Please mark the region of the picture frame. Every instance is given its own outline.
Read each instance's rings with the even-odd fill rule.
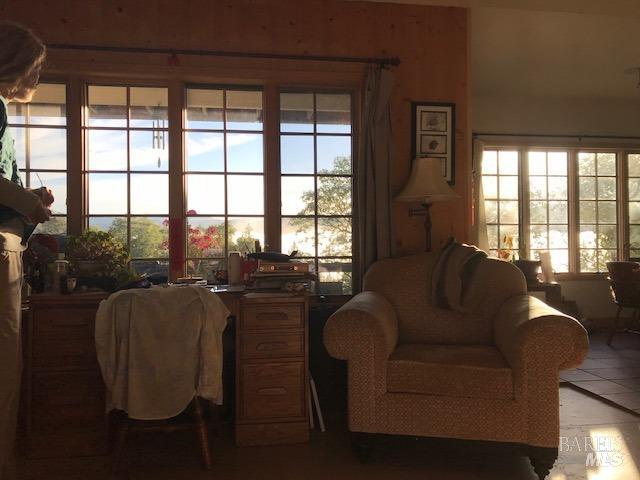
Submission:
[[[448,103],[412,102],[412,158],[425,157],[441,158],[443,167],[443,175],[450,185],[455,185],[455,103]]]

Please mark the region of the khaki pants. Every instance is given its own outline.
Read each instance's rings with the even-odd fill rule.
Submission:
[[[0,480],[6,480],[15,479],[15,465],[13,451],[19,399],[22,364],[21,351],[21,298],[22,276],[22,252],[0,251]]]

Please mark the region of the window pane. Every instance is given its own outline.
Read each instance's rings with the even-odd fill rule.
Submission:
[[[629,178],[628,182],[629,198],[631,200],[640,200],[640,179],[636,178]]]
[[[131,214],[152,214],[167,215],[169,202],[168,187],[168,174],[131,174]]]
[[[616,199],[616,178],[598,178],[598,199]]]
[[[168,131],[130,131],[130,160],[131,170],[162,171],[168,171],[168,153],[169,149],[168,142]]]
[[[514,201],[500,201],[500,221],[504,223],[511,224],[518,224],[518,202]]]
[[[37,188],[41,187],[40,180],[42,184],[51,190],[54,197],[54,202],[51,208],[53,214],[67,214],[67,175],[65,171],[61,172],[32,172],[30,174],[30,182],[31,188]]]
[[[549,204],[549,223],[561,223],[565,224],[568,223],[568,202],[564,201],[550,201]]]
[[[588,153],[580,152],[578,155],[578,172],[580,176],[594,176],[596,173],[596,169],[595,167],[596,163],[595,159],[596,155],[593,153]]]
[[[319,256],[350,256],[352,252],[351,249],[352,244],[351,223],[351,218],[318,218],[318,252]]]
[[[319,261],[319,267],[318,276],[320,284],[318,286],[318,294],[331,295],[348,295],[352,293],[352,261],[345,259],[323,259]]]
[[[280,138],[281,149],[280,153],[281,159],[281,169],[282,173],[289,174],[314,173],[314,144],[312,136],[302,135],[291,136],[286,134]]]
[[[530,230],[530,249],[544,249],[548,248],[548,234],[546,225],[531,225]]]
[[[89,170],[127,170],[127,132],[118,130],[90,130],[88,133],[88,160]]]
[[[518,177],[512,176],[499,176],[499,191],[501,199],[518,199]]]
[[[313,121],[313,93],[280,93],[280,128],[281,132],[314,132]]]
[[[498,226],[496,225],[487,225],[487,229],[489,248],[494,250],[498,248],[499,247],[498,236]]]
[[[224,129],[223,114],[223,90],[196,89],[187,88],[187,128],[192,129]]]
[[[67,167],[67,129],[30,128],[28,134],[29,138],[30,158],[30,168],[35,169],[58,169],[65,170]]]
[[[168,247],[168,219],[165,217],[133,217],[130,219],[131,225],[131,233],[130,254],[132,258],[168,258],[169,254]]]
[[[567,152],[548,152],[548,174],[552,175],[567,176]]]
[[[89,214],[127,214],[127,174],[109,174],[91,173],[89,177],[88,187],[89,191]]]
[[[631,225],[629,229],[630,231],[630,240],[631,248],[639,249],[640,251],[640,225]]]
[[[19,169],[23,169],[26,168],[26,129],[19,127],[11,127],[11,132],[14,140],[14,144],[16,156],[16,161]]]
[[[230,217],[228,221],[228,251],[238,251],[242,253],[249,252],[247,253],[255,252],[255,241],[259,240],[262,247],[265,245],[264,236],[264,221],[263,217],[252,217],[234,218]]]
[[[599,176],[616,176],[616,158],[615,154],[607,153],[598,153],[597,156],[597,171]]]
[[[529,193],[531,199],[547,199],[547,177],[529,177],[529,186],[530,188]]]
[[[264,193],[263,176],[255,175],[229,175],[227,178],[228,194],[228,213],[234,215],[250,215],[255,214],[262,215],[264,212]]]
[[[560,248],[568,248],[568,227],[565,225],[549,225],[549,248],[555,249]]]
[[[560,200],[567,199],[567,177],[548,177],[548,194],[550,199],[556,199]]]
[[[292,218],[282,218],[282,235],[281,240],[282,252],[289,254],[297,249],[298,252],[297,257],[311,257],[315,256],[315,223],[313,218],[297,217]]]
[[[596,186],[595,188],[596,183],[595,178],[591,177],[584,177],[579,179],[579,195],[580,199],[592,200],[596,200]]]
[[[628,173],[630,177],[640,177],[640,154],[628,154]]]
[[[135,127],[158,128],[166,128],[168,121],[168,88],[130,87],[130,126]]]
[[[592,223],[596,222],[596,201],[580,201],[580,209],[579,213],[580,217],[580,223]]]
[[[497,176],[483,176],[482,179],[483,194],[484,198],[497,198],[498,194],[497,185]]]
[[[629,205],[629,219],[630,223],[636,224],[640,224],[640,202],[630,202]]]
[[[224,257],[226,230],[225,221],[224,217],[191,217],[187,216],[187,257],[191,258],[196,257]]]
[[[229,133],[227,136],[227,169],[231,172],[236,172],[259,173],[263,172],[263,134],[237,134]]]
[[[616,202],[598,202],[598,223],[616,224]]]
[[[223,175],[193,175],[187,175],[187,211],[193,214],[216,214],[221,215],[225,213],[225,184]]]
[[[89,217],[89,228],[96,230],[106,231],[110,233],[118,240],[125,245],[127,245],[127,217]]]
[[[597,272],[598,270],[597,251],[592,249],[587,250],[583,248],[580,252],[580,272]]]
[[[351,177],[318,177],[318,215],[351,215],[352,211],[351,188]]]
[[[127,91],[126,87],[97,86],[88,86],[88,123],[90,127],[127,127]]]
[[[29,106],[29,124],[34,125],[58,125],[62,126],[66,125],[66,85],[62,84],[54,84],[40,83]]]
[[[581,225],[580,230],[580,236],[579,241],[580,247],[589,248],[594,248],[597,246],[596,237],[596,225]]]
[[[342,174],[351,175],[351,137],[325,136],[319,136],[317,139],[317,173],[325,173]]]
[[[199,171],[224,172],[224,133],[195,132],[186,132],[185,136],[186,140],[187,171]]]
[[[609,248],[609,249],[617,247],[617,242],[616,225],[600,225],[598,228],[598,239],[597,237],[598,248]]]
[[[535,224],[547,224],[547,201],[531,201],[530,204],[530,223]]]
[[[498,153],[499,157],[499,173],[502,175],[518,175],[518,151],[501,151]]]
[[[529,163],[529,175],[547,175],[547,169],[546,152],[531,151],[528,153]]]
[[[226,258],[218,258],[216,259],[187,259],[186,266],[187,274],[191,276],[200,276],[204,278],[211,278],[217,270],[226,270]]]
[[[131,268],[136,275],[153,275],[164,276],[168,278],[169,274],[169,262],[165,260],[133,260],[130,264]]]
[[[339,94],[316,94],[317,125],[317,131],[320,133],[351,133],[351,95]]]
[[[498,223],[498,201],[485,201],[485,215],[487,223]]]
[[[303,177],[282,177],[281,182],[281,193],[282,197],[281,204],[281,213],[284,215],[315,215],[314,177],[309,176]]]
[[[603,272],[607,272],[606,262],[617,261],[617,254],[616,250],[600,250],[598,258],[598,271]]]
[[[486,150],[483,152],[482,169],[482,175],[495,175],[498,173],[497,168],[497,151],[493,150]]]
[[[227,91],[226,97],[227,107],[227,121],[226,128],[230,130],[262,130],[262,91]]]
[[[53,235],[67,235],[67,216],[53,216],[47,221],[38,225],[34,231],[34,233]]]
[[[569,272],[569,261],[568,250],[551,250],[550,252],[551,256],[552,268],[555,272]]]

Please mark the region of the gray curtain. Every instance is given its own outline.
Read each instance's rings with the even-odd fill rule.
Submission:
[[[391,187],[392,157],[393,153],[390,109],[390,99],[393,86],[393,75],[388,69],[378,66],[370,66],[366,78],[364,95],[362,133],[359,154],[355,164],[357,209],[355,230],[358,241],[358,257],[355,271],[358,275],[354,284],[356,292],[361,289],[363,275],[371,264],[377,260],[391,257],[393,252],[392,217],[392,191]]]
[[[480,249],[489,252],[489,245],[485,211],[482,178],[482,161],[484,150],[484,144],[481,140],[477,138],[473,140],[473,157],[472,161],[473,167],[474,207],[475,213],[474,218],[474,222],[472,230],[473,242]]]

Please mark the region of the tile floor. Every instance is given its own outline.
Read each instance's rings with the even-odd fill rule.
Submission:
[[[640,415],[640,336],[631,334],[617,334],[614,338],[611,346],[606,345],[606,333],[590,334],[590,350],[587,358],[578,369],[560,372],[560,381],[568,382],[580,388],[604,398]]]

